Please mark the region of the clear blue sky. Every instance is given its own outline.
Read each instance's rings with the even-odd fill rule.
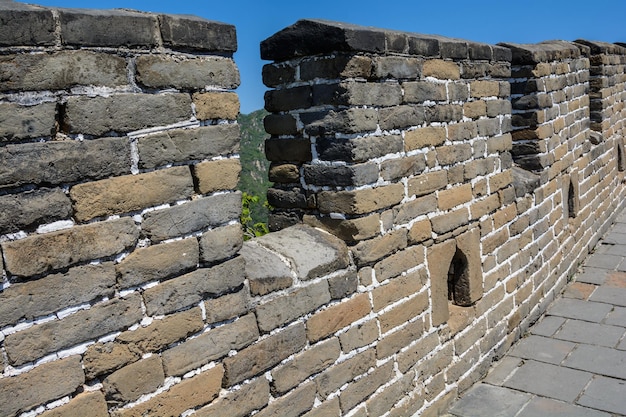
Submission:
[[[626,0],[535,0],[515,1],[493,0],[358,0],[314,0],[309,2],[296,0],[215,0],[209,1],[187,0],[42,0],[27,2],[49,6],[108,9],[113,8],[126,8],[144,11],[180,14],[191,14],[236,25],[239,49],[234,56],[241,73],[242,83],[238,90],[242,106],[241,111],[245,114],[263,107],[263,95],[266,89],[261,82],[261,69],[264,62],[260,61],[259,42],[302,18],[319,18],[376,27],[453,37],[488,43],[508,42],[531,43],[554,39],[570,40],[583,39],[611,42],[626,42]]]

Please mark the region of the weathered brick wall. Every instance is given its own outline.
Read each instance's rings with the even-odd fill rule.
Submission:
[[[240,313],[233,308],[213,307],[235,298],[244,281],[244,260],[237,254],[243,242],[239,220],[241,196],[235,189],[240,169],[238,157],[239,129],[235,121],[240,106],[235,92],[240,77],[231,55],[236,49],[235,27],[188,16],[160,15],[134,12],[49,9],[2,1],[0,11],[0,233],[2,284],[0,295],[0,415],[84,416],[135,415],[175,415],[211,402],[220,393],[224,368],[204,349],[200,360],[186,349],[185,338],[201,345],[203,332],[228,334],[222,343],[223,355],[248,341],[250,315],[232,324],[220,325]]]

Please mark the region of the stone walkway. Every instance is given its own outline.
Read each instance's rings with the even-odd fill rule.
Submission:
[[[626,211],[622,211],[610,230],[598,244],[573,282],[568,285],[565,291],[549,308],[545,316],[530,329],[528,336],[522,339],[491,369],[486,378],[469,389],[450,409],[448,416],[463,417],[607,417],[626,416]]]

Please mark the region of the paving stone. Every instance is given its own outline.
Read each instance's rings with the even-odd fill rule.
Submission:
[[[594,253],[585,262],[586,266],[589,266],[598,268],[614,270],[620,263],[624,258],[620,256],[609,255],[598,253]]]
[[[626,288],[619,288],[604,286],[600,286],[594,293],[590,298],[591,301],[595,301],[619,306],[626,306]]]
[[[577,275],[575,279],[578,282],[600,285],[603,283],[606,277],[606,270],[592,267],[584,266],[582,272]]]
[[[507,378],[522,364],[522,359],[510,356],[505,356],[491,369],[483,381],[492,385],[502,385]]]
[[[576,320],[568,320],[554,337],[558,339],[600,346],[613,347],[619,342],[624,333],[624,328],[619,327]]]
[[[596,247],[596,252],[599,253],[617,256],[623,256],[626,252],[626,248],[624,248],[624,245],[609,244],[603,241],[600,245]]]
[[[597,287],[596,285],[586,283],[578,282],[571,282],[566,288],[563,294],[564,297],[569,298],[574,298],[583,300],[587,300],[589,297]]]
[[[626,308],[620,307],[615,307],[613,311],[608,315],[604,322],[606,324],[617,326],[626,327]]]
[[[537,335],[549,337],[551,336],[565,323],[566,319],[561,317],[555,316],[546,316],[538,323],[533,326],[530,330],[531,333]]]
[[[626,351],[622,351],[598,346],[581,345],[564,361],[563,365],[568,367],[591,372],[603,375],[626,379]]]
[[[504,386],[522,391],[569,402],[573,402],[580,394],[592,377],[592,374],[572,369],[564,368],[549,364],[532,361],[526,361],[504,384]]]
[[[521,393],[505,388],[483,384],[478,384],[470,389],[450,410],[451,415],[462,417],[514,417],[521,409],[531,398],[531,394]]]
[[[626,381],[602,377],[596,377],[591,382],[582,397],[578,400],[578,404],[615,413],[622,415],[626,415],[626,397],[624,394],[626,391]]]
[[[605,244],[622,245],[626,245],[626,234],[620,233],[610,232],[610,233],[606,235],[603,239],[603,240]]]
[[[548,314],[553,316],[557,316],[593,322],[599,323],[605,318],[612,309],[612,306],[606,304],[580,300],[562,298],[555,301],[549,309]]]
[[[574,348],[576,344],[563,341],[556,340],[540,336],[533,335],[523,339],[513,347],[509,353],[510,355],[526,359],[530,359],[553,364],[560,364]]]
[[[534,397],[530,402],[516,417],[544,417],[548,416],[553,417],[610,417],[609,414],[599,411],[581,407],[548,398]]]

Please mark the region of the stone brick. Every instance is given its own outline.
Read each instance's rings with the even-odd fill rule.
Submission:
[[[72,356],[65,359],[43,364],[25,373],[16,376],[0,378],[0,414],[8,416],[14,416],[35,407],[71,394],[84,384],[85,379],[80,360],[80,356]]]
[[[14,103],[0,103],[0,142],[52,136],[55,132],[56,103],[43,103],[32,106],[25,106]]]
[[[163,365],[166,376],[177,376],[198,368],[212,361],[227,356],[230,351],[244,348],[258,339],[259,335],[254,314],[249,314],[231,323],[216,327],[203,333],[196,338],[190,339],[167,350],[162,353]]]
[[[139,160],[139,167],[148,169],[191,160],[202,160],[239,152],[239,141],[240,133],[238,125],[228,124],[212,125],[186,129],[176,129],[149,135],[139,138],[138,142]]]
[[[290,183],[299,182],[300,174],[298,165],[285,163],[286,164],[276,163],[271,163],[268,174],[268,178],[270,182],[285,183]]]
[[[371,306],[367,294],[359,294],[349,300],[343,301],[317,313],[310,317],[307,321],[307,337],[310,342],[315,342],[328,336],[345,327],[351,323],[367,315],[371,310]]]
[[[198,199],[179,205],[146,213],[142,223],[142,232],[154,242],[186,235],[210,227],[220,226],[230,221],[238,219],[241,213],[241,192],[216,195]]]
[[[202,318],[202,311],[198,308],[193,308],[188,310],[170,315],[160,319],[154,319],[151,324],[132,331],[127,331],[120,334],[116,339],[116,343],[126,344],[134,350],[135,348],[140,350],[143,354],[158,351],[174,343],[184,339],[202,330],[204,326]]]
[[[435,349],[440,345],[438,333],[431,333],[426,336],[421,338],[415,343],[398,355],[398,365],[400,372],[405,373],[419,361],[426,357]],[[447,359],[451,361],[451,358]]]
[[[316,227],[326,230],[341,239],[348,242],[358,241],[374,237],[380,233],[380,217],[377,213],[372,215],[351,219],[333,219],[329,217],[318,217],[305,215],[303,219],[304,223]]]
[[[446,139],[446,131],[444,127],[433,127],[429,126],[408,131],[405,134],[405,151],[409,151],[423,148],[425,147],[438,146],[444,143]]]
[[[311,147],[311,143],[309,139],[303,139],[299,138],[293,139],[285,139],[271,138],[265,140],[265,155],[268,160],[274,162],[286,161],[293,162],[306,162],[312,160]]]
[[[13,187],[30,184],[39,184],[54,185],[88,180],[92,180],[130,173],[130,148],[126,138],[107,138],[101,139],[80,141],[68,140],[38,143],[8,144],[0,149],[0,188]]]
[[[115,289],[115,271],[112,263],[106,263],[99,265],[86,265],[69,269],[66,273],[52,274],[38,280],[14,284],[4,289],[0,296],[0,327],[4,327],[10,324],[16,324],[22,320],[32,320],[38,317],[44,316],[71,306],[75,306],[101,298],[113,296]]]
[[[115,220],[75,227],[70,229],[38,235],[33,235],[20,240],[5,242],[1,245],[5,260],[5,267],[8,272],[19,277],[31,276],[49,271],[63,268],[83,262],[111,256],[135,246],[139,232],[132,219],[128,218],[123,218]]]
[[[164,374],[161,359],[158,355],[154,355],[125,367],[113,373],[103,380],[103,387],[107,400],[120,403],[133,401],[137,399],[142,395],[149,393],[157,389],[164,381]]]
[[[210,56],[198,56],[191,58],[183,59],[179,56],[175,57],[166,55],[143,55],[136,58],[136,70],[138,83],[149,88],[165,89],[170,88],[181,90],[203,89],[208,86],[227,89],[233,89],[238,87],[240,83],[239,73],[233,60],[229,58]],[[198,117],[203,120],[206,118]]]
[[[288,357],[302,349],[306,344],[306,337],[304,325],[298,323],[282,330],[240,351],[233,356],[230,356],[224,360],[225,376],[223,386],[228,387],[234,385],[261,373],[268,369],[273,367]]]
[[[424,259],[423,246],[413,246],[396,253],[383,259],[374,266],[377,281],[382,282],[390,278],[394,278],[407,271],[423,263]]]
[[[0,91],[31,91],[54,90],[67,90],[76,86],[101,86],[113,88],[129,84],[126,73],[126,60],[118,55],[79,50],[81,51],[60,51],[52,53],[39,53],[8,55],[0,56],[0,71],[3,75],[3,82],[0,87]],[[67,71],[68,67],[74,70]]]
[[[166,93],[153,95],[124,93],[105,97],[89,97],[83,96],[69,97],[66,105],[64,123],[70,133],[80,133],[90,135],[100,136],[110,132],[124,133],[159,126],[171,124],[189,119],[193,116],[190,95],[181,93]]]
[[[380,129],[384,131],[392,131],[392,130],[409,128],[413,126],[423,124],[426,119],[424,108],[420,106],[404,105],[388,107],[378,109],[379,117],[378,116]]]
[[[325,280],[321,282],[304,287],[283,296],[276,297],[266,303],[260,304],[256,309],[256,313],[259,329],[263,332],[269,332],[274,329],[290,322],[315,310],[330,301],[331,297],[328,288],[328,284]]]
[[[195,416],[200,417],[246,417],[253,411],[263,408],[268,402],[270,393],[269,382],[265,377],[261,377],[248,384],[242,386],[236,391],[231,392],[224,396],[219,398],[207,406],[196,411]]]
[[[379,329],[376,321],[372,320],[356,325],[340,335],[339,334],[339,339],[343,353],[347,353],[370,344],[379,338]]]
[[[409,179],[408,184],[408,192],[409,196],[415,195],[420,196],[431,193],[439,189],[444,188],[448,185],[448,176],[446,170],[441,170],[437,171],[434,171],[420,175],[414,178]]]
[[[78,344],[92,340],[110,333],[123,330],[140,321],[143,316],[141,308],[140,295],[134,294],[125,299],[114,299],[95,306],[88,310],[80,311],[63,319],[46,322],[7,336],[4,343],[10,363],[17,366],[33,361],[56,351],[69,348]]]
[[[281,63],[272,63],[263,65],[262,70],[262,79],[265,86],[272,88],[277,87],[283,84],[289,84],[295,81],[296,68],[292,65]],[[303,62],[302,69],[306,66]],[[301,77],[301,79],[307,79]],[[315,79],[315,76],[311,77]]]
[[[493,212],[500,207],[500,202],[498,194],[492,194],[485,199],[473,202],[470,208],[471,218],[472,220],[479,219],[484,216]]]
[[[174,49],[179,49],[185,51],[189,49],[196,50],[218,52],[235,52],[237,48],[236,28],[232,25],[204,19],[196,16],[186,15],[159,15],[159,26],[163,44]]]
[[[439,209],[444,211],[460,205],[471,201],[473,198],[472,188],[471,184],[462,184],[464,185],[457,186],[443,190],[439,191],[437,197]]]
[[[448,275],[450,266],[456,251],[456,244],[454,240],[449,240],[440,244],[434,245],[427,250],[427,258],[431,285],[432,325],[438,326],[446,322],[449,316],[448,305]]]
[[[385,186],[353,191],[322,191],[317,195],[319,210],[324,213],[366,214],[384,208],[394,205],[400,202],[404,196],[404,186],[401,184],[393,184]]]
[[[487,105],[485,101],[480,100],[478,101],[468,102],[463,105],[463,111],[465,116],[473,119],[477,119],[482,116],[487,116]]]
[[[329,287],[331,299],[340,299],[351,295],[356,292],[358,285],[358,276],[356,271],[350,271],[346,273],[341,275],[335,276],[329,279]]]
[[[380,387],[386,384],[393,377],[393,362],[390,361],[385,364],[375,369],[374,371],[348,386],[340,395],[340,402],[341,410],[346,413],[366,399]]]
[[[452,165],[460,163],[468,160],[472,158],[472,150],[470,144],[465,143],[456,145],[444,146],[438,147],[436,151],[437,155],[437,159],[440,165]]]
[[[302,113],[300,117],[305,126],[305,132],[311,135],[329,135],[335,132],[347,133],[372,132],[376,130],[378,122],[378,114],[376,109],[366,108],[351,108],[346,110],[338,111],[333,110],[313,113]]]
[[[401,136],[395,135],[389,136],[371,136],[359,137],[351,139],[338,139],[325,137],[316,139],[316,146],[320,159],[327,160],[336,160],[348,162],[363,162],[389,154],[402,152],[404,146]]]
[[[402,87],[404,91],[403,101],[406,103],[422,103],[426,101],[443,101],[447,100],[446,84],[439,84],[427,81],[412,81],[402,83]]]
[[[477,80],[470,82],[470,93],[471,97],[477,98],[492,97],[496,97],[500,95],[500,85],[498,81]]]
[[[469,231],[462,234],[456,237],[456,241],[457,251],[460,251],[465,257],[467,263],[466,270],[463,274],[463,278],[467,281],[456,285],[461,285],[460,292],[464,295],[459,298],[458,289],[455,285],[454,303],[457,305],[466,306],[472,305],[482,297],[483,293],[483,274],[480,247],[480,229],[474,228]]]
[[[454,230],[455,229],[468,224],[469,220],[469,213],[467,208],[461,208],[445,214],[434,217],[431,220],[432,228],[434,232],[440,235]]]
[[[0,20],[1,24],[0,37],[0,45],[6,46],[27,45],[54,45],[56,40],[55,31],[55,21],[52,11],[40,7],[27,5],[19,3],[5,2],[0,9]]]
[[[200,240],[200,262],[213,263],[237,255],[242,246],[243,240],[243,232],[240,224],[235,224],[213,229],[208,231],[203,234]]]
[[[118,369],[130,363],[141,359],[142,353],[139,348],[133,345],[126,345],[113,342],[106,343],[97,343],[89,346],[83,356],[83,363],[86,376],[88,381],[100,375],[106,374]]]
[[[379,311],[409,295],[419,292],[425,284],[426,280],[425,274],[423,270],[418,270],[399,277],[382,286],[375,288],[372,292],[372,296],[374,311],[378,312]]]
[[[374,58],[373,63],[373,76],[377,78],[406,79],[414,79],[418,77],[421,67],[422,62],[421,59],[396,56],[384,56]]]
[[[335,337],[325,342],[312,346],[309,350],[297,355],[291,360],[276,368],[272,372],[272,388],[275,393],[282,394],[301,384],[311,376],[320,372],[326,369],[331,365],[335,363],[341,352],[339,342]]]
[[[172,277],[194,269],[197,265],[199,257],[199,252],[197,239],[192,238],[137,249],[115,266],[118,277],[118,281],[121,288],[126,288],[141,285],[148,282],[160,280]]]
[[[368,411],[368,415],[375,417],[379,417],[386,414],[389,411],[399,413],[403,413],[395,415],[411,415],[408,409],[400,411],[400,409],[393,406],[408,396],[414,389],[413,373],[409,373],[377,393],[367,400],[366,404]],[[406,401],[406,403],[417,403],[416,411],[421,407],[419,400],[417,398]],[[390,417],[394,417],[394,414],[389,414]]]
[[[400,178],[416,175],[422,172],[425,168],[425,157],[422,153],[417,155],[407,156],[396,159],[390,159],[383,161],[380,165],[380,174],[383,179],[389,181],[396,180]]]
[[[220,363],[218,365],[191,378],[185,379],[178,384],[173,386],[166,391],[156,396],[145,402],[139,404],[132,408],[121,409],[115,413],[115,416],[124,417],[139,417],[149,415],[163,415],[174,416],[182,414],[186,410],[195,408],[209,403],[217,397],[221,388],[221,384],[224,373],[224,369]]]
[[[241,254],[246,261],[246,275],[249,281],[250,291],[251,295],[265,295],[278,290],[289,288],[293,284],[292,271],[290,267],[276,254],[266,248],[259,245],[254,241],[248,241],[242,247]]]
[[[215,323],[232,319],[236,317],[247,313],[251,309],[248,289],[244,288],[238,292],[230,294],[227,294],[217,298],[205,301],[206,323]]]
[[[423,219],[425,220],[418,221],[414,223],[409,230],[408,236],[408,244],[411,245],[423,242],[427,240],[432,238],[432,229],[430,221],[427,219]]]
[[[360,242],[354,247],[352,249],[352,253],[358,265],[374,262],[397,251],[406,247],[407,243],[407,229],[398,229],[379,237],[372,239]]]
[[[369,349],[355,355],[352,357],[340,363],[330,367],[315,379],[319,396],[323,399],[325,399],[344,385],[376,365],[375,355],[373,349]]]
[[[200,194],[209,194],[217,191],[226,190],[231,190],[236,188],[239,181],[239,177],[241,170],[241,165],[238,159],[223,159],[221,160],[203,162],[193,166],[192,171],[197,184],[197,189]]]
[[[125,176],[107,179],[89,183],[79,184],[71,188],[70,196],[74,203],[74,215],[77,220],[82,222],[98,217],[131,212],[166,203],[171,203],[188,198],[194,193],[192,177],[188,167],[173,167],[166,169],[143,174]]]
[[[312,59],[304,60],[300,65],[300,79],[304,81],[309,81],[318,78],[336,79],[337,78],[363,78],[367,79],[371,78],[373,66],[373,62],[372,58],[367,56],[347,54],[348,55],[337,54],[330,57],[315,57]]]
[[[447,61],[436,59],[431,60],[426,60],[423,65],[422,76],[427,77],[431,76],[439,79],[446,80],[450,79],[453,80],[460,80],[460,69],[458,64],[451,61]]]
[[[24,229],[32,229],[42,224],[51,223],[58,220],[68,219],[71,214],[71,202],[67,196],[59,189],[45,189],[45,188],[17,194],[8,194],[0,197],[0,234],[6,234],[18,231]]]
[[[274,401],[256,415],[260,417],[298,417],[312,409],[316,399],[316,388],[314,383],[306,383],[301,386],[290,393]]]
[[[210,296],[214,296],[234,290],[243,284],[245,278],[244,267],[244,261],[242,257],[237,257],[211,268],[202,268],[182,276],[166,281],[160,285],[144,290],[144,300],[148,316],[170,313],[194,305]]]
[[[94,417],[108,417],[109,415],[106,401],[102,392],[98,391],[82,393],[73,398],[70,402],[64,405],[45,412],[40,416],[45,417],[83,417],[87,415]]]
[[[386,311],[379,316],[380,329],[382,334],[386,333],[396,327],[405,324],[425,311],[429,306],[428,292],[423,292],[418,295],[408,300],[402,302],[402,303],[390,310]],[[407,293],[407,297],[413,295]]]
[[[331,400],[325,402],[320,405],[304,415],[303,417],[339,417],[341,414],[339,403],[339,399],[340,398],[336,397]]]

